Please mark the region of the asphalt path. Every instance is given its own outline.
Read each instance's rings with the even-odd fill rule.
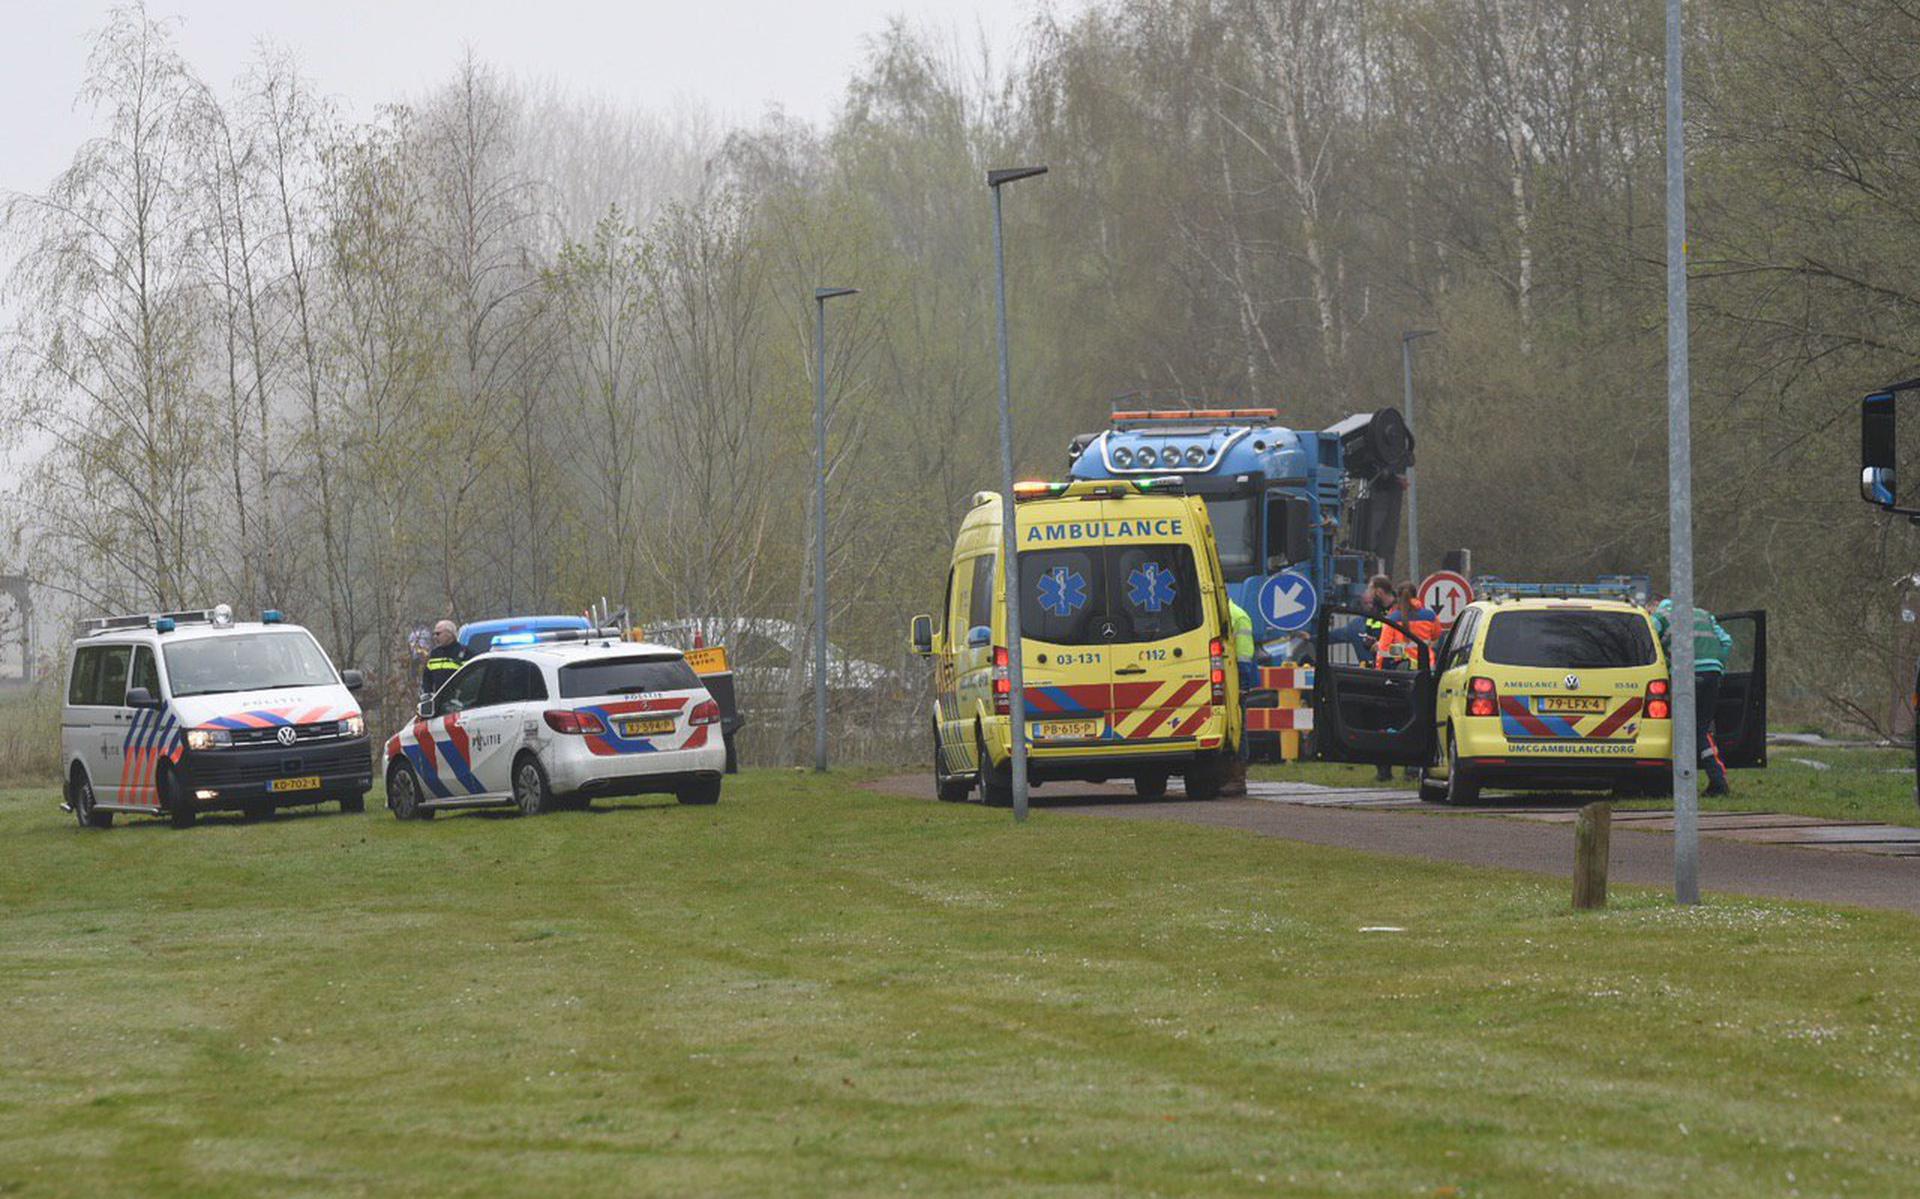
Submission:
[[[1144,802],[1119,785],[1054,784],[1032,794],[1033,809],[1125,820],[1171,821],[1241,830],[1258,835],[1386,855],[1532,872],[1572,880],[1573,825],[1412,810],[1375,811],[1255,798],[1199,802],[1180,797]],[[1727,894],[1819,902],[1920,914],[1920,858],[1887,857],[1810,848],[1748,843],[1714,836],[1701,837],[1700,876],[1703,890]],[[1669,832],[1636,829],[1616,819],[1610,843],[1609,881],[1672,888],[1674,843]],[[894,776],[869,785],[876,791],[934,801],[930,775]]]

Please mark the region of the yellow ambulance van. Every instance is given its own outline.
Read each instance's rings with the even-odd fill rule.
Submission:
[[[1171,776],[1182,777],[1188,797],[1204,800],[1218,795],[1241,737],[1237,675],[1227,657],[1232,635],[1229,602],[1205,505],[1175,478],[1020,484],[1016,489],[1019,612],[1030,782],[1130,778],[1143,798],[1163,795]],[[941,613],[913,618],[913,647],[934,662],[933,755],[937,792],[946,801],[964,800],[976,786],[989,806],[1010,804],[1012,752],[1001,495],[986,490],[975,494],[956,537]]]

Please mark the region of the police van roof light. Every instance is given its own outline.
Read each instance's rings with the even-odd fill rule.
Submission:
[[[163,634],[172,632],[175,628],[175,621],[169,617],[159,617],[154,620],[152,626],[155,631]]]
[[[282,623],[285,619],[283,614],[280,610],[274,609],[264,609],[261,614],[261,622],[264,624],[275,624]]]

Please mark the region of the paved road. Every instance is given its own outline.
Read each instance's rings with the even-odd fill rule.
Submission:
[[[1518,870],[1570,879],[1573,850],[1572,824],[1421,812],[1397,808],[1378,810],[1257,798],[1195,802],[1180,798],[1146,803],[1117,785],[1056,784],[1034,794],[1034,807],[1116,819],[1173,821],[1230,828],[1307,843],[1439,861]],[[1746,842],[1709,835],[1701,841],[1701,880],[1706,891],[1823,902],[1920,914],[1920,859]],[[1613,882],[1672,887],[1672,837],[1664,831],[1637,829],[1621,820],[1611,840],[1610,878]],[[872,784],[875,790],[933,800],[930,776],[891,777]]]

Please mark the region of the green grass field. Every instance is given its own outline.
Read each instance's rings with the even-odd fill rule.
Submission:
[[[473,815],[402,825],[383,813],[208,821],[186,832],[143,820],[100,833],[77,830],[43,789],[0,796],[9,865],[0,880],[0,1195],[547,1194],[918,1192],[1702,1195],[1910,1193],[1920,1170],[1917,925],[1906,917],[1726,900],[1683,912],[1653,893],[1623,892],[1607,913],[1570,914],[1564,884],[1308,847],[1216,830],[1040,811],[1022,828],[1002,812],[893,799],[808,775],[762,771],[735,779],[718,809],[639,803],[532,819]]]
[[[1834,749],[1775,746],[1767,769],[1730,771],[1733,795],[1701,799],[1704,810],[1789,812],[1834,819],[1920,826],[1920,806],[1914,802],[1914,754],[1909,750],[1879,749]],[[1296,781],[1331,786],[1414,788],[1415,783],[1397,775],[1391,783],[1375,783],[1373,767],[1322,763],[1303,763],[1283,766],[1256,766],[1251,777],[1273,781]],[[1664,800],[1624,805],[1638,807],[1667,807],[1671,801]]]

